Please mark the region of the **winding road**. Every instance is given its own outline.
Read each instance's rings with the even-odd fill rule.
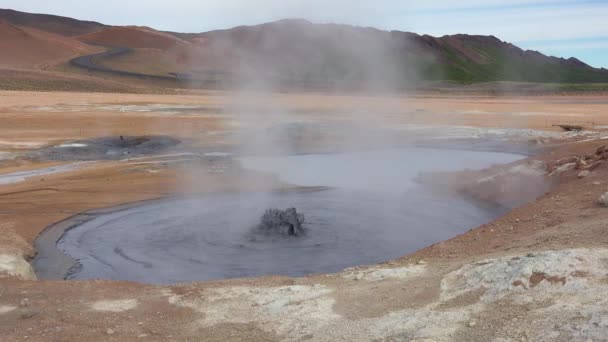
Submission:
[[[174,76],[168,76],[152,75],[113,69],[96,63],[97,60],[108,59],[128,54],[133,52],[133,49],[122,47],[113,47],[108,50],[100,53],[82,56],[75,58],[70,61],[71,65],[91,71],[101,72],[121,76],[133,77],[142,79],[178,82],[183,81],[190,81],[191,79],[190,75],[180,74],[174,74]]]

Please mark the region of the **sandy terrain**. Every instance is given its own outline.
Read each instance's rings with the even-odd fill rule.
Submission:
[[[571,97],[491,98],[486,97],[470,98],[422,97],[413,98],[332,96],[312,94],[279,94],[271,97],[266,105],[256,94],[234,98],[223,92],[205,92],[200,95],[163,95],[54,93],[0,92],[0,113],[3,121],[2,134],[3,140],[45,143],[59,139],[71,139],[104,135],[136,134],[167,134],[203,140],[203,131],[222,130],[240,114],[251,110],[271,112],[264,118],[271,123],[299,120],[314,121],[374,123],[397,127],[411,125],[446,125],[497,128],[514,128],[559,131],[551,125],[565,123],[578,124],[589,127],[598,126],[608,126],[608,100],[603,96]],[[146,108],[133,112],[129,105],[151,106],[158,105],[187,105],[205,107],[194,110],[194,114],[183,115],[176,119],[174,115],[157,114],[152,111],[145,112]]]
[[[605,294],[608,290],[608,237],[605,222],[608,212],[595,202],[608,188],[608,168],[603,164],[584,178],[577,177],[580,170],[569,169],[546,178],[554,184],[549,193],[491,223],[386,264],[297,279],[271,277],[162,287],[120,282],[96,281],[36,281],[27,260],[34,255],[33,241],[45,227],[86,210],[176,194],[285,187],[269,175],[253,174],[241,175],[209,173],[207,164],[198,162],[141,164],[141,160],[96,162],[64,172],[28,176],[24,181],[0,183],[0,274],[0,332],[6,340],[138,340],[273,341],[277,340],[350,341],[600,341],[608,339],[608,305]],[[539,141],[548,148],[543,154],[515,164],[462,176],[469,192],[486,200],[498,198],[505,188],[527,174],[534,160],[550,166],[562,158],[592,154],[605,143],[603,133],[563,135],[551,125],[571,122],[600,127],[608,125],[608,99],[604,97],[466,98],[388,98],[283,94],[261,101],[253,95],[238,99],[221,92],[175,96],[107,94],[0,92],[1,151],[9,153],[8,159],[0,160],[1,175],[62,165],[19,158],[15,154],[59,141],[101,136],[167,134],[183,139],[193,146],[213,148],[230,144],[216,133],[233,129],[239,122],[239,106],[274,109],[267,117],[270,124],[294,122],[353,122],[407,128],[413,124],[433,127],[456,126],[483,132],[498,128],[501,135],[512,129],[520,139]],[[152,104],[197,106],[196,113],[168,114],[162,110],[136,111]],[[499,186],[480,187],[474,181],[488,179]],[[197,178],[197,187],[185,186],[188,176]],[[145,161],[162,161],[163,157],[150,157]]]

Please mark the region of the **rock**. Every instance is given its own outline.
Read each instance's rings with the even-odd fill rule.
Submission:
[[[598,200],[598,204],[604,207],[608,207],[608,192],[605,192]]]
[[[149,336],[146,334],[141,334],[136,337],[139,339],[143,339]]]
[[[588,155],[584,155],[583,158],[586,161],[592,160],[596,158],[596,155],[592,154],[586,154]]]
[[[603,145],[605,146],[602,146],[597,149],[596,150],[596,155],[601,155],[606,151],[608,146],[607,145]]]
[[[583,167],[583,171],[584,170],[592,171],[600,166],[603,162],[604,161],[600,160]]]
[[[575,156],[570,156],[572,157],[567,157],[560,159],[555,163],[558,165],[562,165],[572,163],[577,163],[580,159],[579,157]]]
[[[579,169],[583,168],[587,166],[587,162],[582,159],[578,159],[576,163],[575,169]]]
[[[264,233],[277,233],[281,235],[296,236],[304,235],[304,230],[302,226],[304,222],[304,216],[298,213],[295,208],[289,208],[284,210],[280,210],[272,208],[267,210],[262,217],[259,227]]]
[[[476,325],[476,321],[470,321],[468,324],[469,327],[475,327]]]
[[[550,176],[554,176],[552,175],[560,174],[564,172],[572,170],[576,167],[576,163],[572,162],[573,163],[568,163],[561,165],[554,170],[548,175]]]
[[[579,125],[563,124],[556,125],[561,128],[565,131],[571,131],[578,132],[584,129],[585,128]]]
[[[595,186],[600,186],[601,184],[601,182],[596,182],[598,181],[594,182],[591,184]]]
[[[114,335],[115,333],[115,331],[113,329],[109,328],[106,330],[106,334],[109,335]]]
[[[417,263],[417,265],[425,265],[428,263],[424,260],[419,260]]]
[[[38,310],[32,309],[26,309],[20,314],[21,319],[29,319],[39,314],[40,313]]]
[[[577,177],[579,178],[583,178],[587,177],[592,173],[588,170],[584,170],[580,172]]]
[[[19,306],[22,307],[29,307],[30,303],[30,300],[28,298],[24,298],[20,301]]]
[[[12,254],[0,254],[0,279],[5,275],[11,276],[18,277],[24,280],[36,280],[36,276],[30,264],[22,257],[18,255]]]

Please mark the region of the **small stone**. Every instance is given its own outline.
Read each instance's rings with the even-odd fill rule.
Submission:
[[[580,179],[588,177],[591,173],[590,171],[586,170],[584,170],[579,173],[577,177]]]
[[[139,339],[143,339],[149,336],[146,334],[141,334],[136,337]]]
[[[417,263],[417,265],[425,265],[428,263],[424,260],[419,260]]]
[[[137,325],[139,326],[143,325],[143,322],[138,322]]]
[[[554,175],[559,174],[572,170],[576,167],[576,163],[566,163],[568,164],[564,164],[558,167],[549,174],[549,176],[553,176]]]
[[[601,182],[593,182],[592,185],[596,186],[600,186],[601,184]]]
[[[109,328],[106,330],[106,334],[108,335],[112,335],[116,333],[115,332],[113,329]]]
[[[598,204],[604,207],[608,207],[608,192],[605,192],[598,200]]]
[[[22,307],[29,307],[30,303],[30,300],[28,298],[24,298],[20,301],[19,306]]]
[[[20,316],[23,319],[28,319],[33,317],[39,314],[39,311],[31,309],[30,309],[22,312]]]
[[[468,324],[469,327],[474,327],[476,326],[476,322],[474,321],[470,321]]]

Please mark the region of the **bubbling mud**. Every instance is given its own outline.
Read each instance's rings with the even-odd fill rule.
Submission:
[[[271,275],[302,276],[313,273],[332,273],[357,265],[371,264],[397,258],[429,245],[452,237],[493,219],[508,209],[482,207],[455,194],[436,191],[414,180],[420,172],[461,170],[468,167],[473,169],[522,159],[521,155],[489,152],[404,148],[400,149],[333,154],[240,159],[244,166],[259,171],[274,170],[283,181],[305,186],[329,186],[326,190],[211,194],[195,198],[167,199],[92,215],[65,234],[58,242],[58,248],[77,261],[68,274],[67,279],[112,279],[164,284],[193,281]],[[268,234],[268,230],[260,229],[260,218],[265,216],[261,223],[269,222],[283,234]],[[283,217],[281,211],[266,212],[268,208],[298,208]],[[298,222],[304,234],[295,235]]]

